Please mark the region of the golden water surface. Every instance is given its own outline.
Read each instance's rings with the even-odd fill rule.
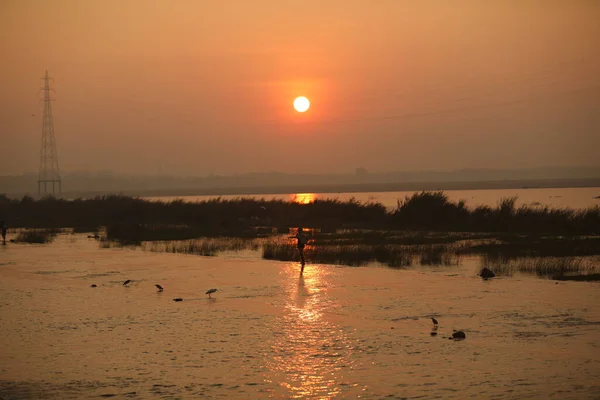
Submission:
[[[100,249],[97,242],[78,235],[61,235],[50,245],[10,245],[0,248],[0,399],[164,398],[323,398],[414,398],[587,399],[600,398],[600,285],[596,283],[561,282],[525,277],[479,280],[473,267],[398,270],[381,267],[343,267],[308,263],[303,277],[295,263],[262,260],[252,251],[228,258],[149,253],[128,249]],[[462,341],[447,340],[453,329],[464,330],[468,338]],[[431,315],[439,320],[438,336],[431,336]],[[213,287],[219,290],[209,299],[203,292]],[[134,280],[128,288],[121,285],[126,278]],[[157,293],[156,282],[166,289]]]

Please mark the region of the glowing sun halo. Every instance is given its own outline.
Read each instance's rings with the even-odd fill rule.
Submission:
[[[303,96],[299,97],[297,97],[294,101],[294,109],[299,112],[305,112],[309,109],[310,105],[310,103],[309,99]]]

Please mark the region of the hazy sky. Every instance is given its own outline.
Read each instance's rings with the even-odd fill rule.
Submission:
[[[272,171],[301,172],[350,172],[361,166],[373,171],[432,169],[532,167],[554,165],[600,165],[600,0],[489,0],[485,1],[365,0],[0,0],[0,175],[38,171],[42,106],[41,79],[46,69],[55,80],[53,110],[61,171],[111,171],[125,173],[166,173],[196,175]],[[313,106],[303,115],[292,109],[293,98],[305,94]]]

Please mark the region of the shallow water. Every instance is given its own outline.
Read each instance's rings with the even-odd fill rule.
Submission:
[[[81,235],[61,235],[50,245],[9,245],[0,248],[0,341],[0,395],[1,399],[164,398],[366,398],[522,398],[591,399],[600,397],[600,287],[599,283],[564,282],[518,277],[481,281],[470,266],[404,270],[376,267],[344,267],[308,264],[303,279],[296,263],[259,260],[252,256],[208,257],[151,253],[126,249],[98,249],[98,243]],[[453,329],[465,330],[467,338],[462,341],[447,340]],[[430,336],[432,315],[440,321],[438,336]],[[203,293],[212,286],[220,290],[210,300]],[[154,284],[159,282],[166,290],[157,294]],[[128,288],[121,285],[125,279],[135,280]],[[175,297],[182,297],[184,302],[172,302]]]

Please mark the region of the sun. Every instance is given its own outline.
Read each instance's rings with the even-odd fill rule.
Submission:
[[[295,110],[302,113],[307,111],[310,107],[310,103],[309,99],[303,96],[300,96],[295,99],[293,104]]]

